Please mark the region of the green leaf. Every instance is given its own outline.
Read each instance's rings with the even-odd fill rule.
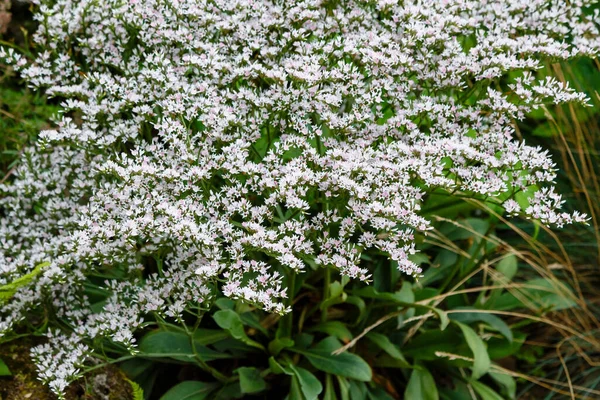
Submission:
[[[129,384],[131,385],[133,397],[133,400],[143,400],[145,399],[143,390],[142,389],[137,383],[129,379],[126,379]]]
[[[356,318],[356,323],[360,322],[363,319],[366,314],[366,304],[362,298],[361,297],[352,295],[347,297],[345,303],[350,304],[351,304],[357,307],[359,312]]]
[[[133,380],[139,385],[143,392],[148,394],[151,393],[157,376],[156,363],[150,360],[139,357],[124,362],[120,364],[120,368],[126,375],[129,379]]]
[[[249,338],[244,330],[242,322],[238,314],[232,310],[228,309],[215,312],[213,318],[218,326],[226,330],[236,339],[241,341],[247,345],[250,346],[265,350],[261,344]]]
[[[469,356],[469,349],[464,340],[461,336],[457,329],[450,328],[443,331],[436,330],[438,329],[424,331],[423,333],[416,335],[402,347],[402,351],[405,356],[419,360],[424,360],[428,361],[439,360],[439,357],[435,355],[438,352],[450,353]],[[508,341],[502,339],[503,344]]]
[[[402,354],[397,346],[392,343],[388,337],[382,334],[374,332],[370,332],[365,336],[378,347],[395,359],[400,361],[406,365],[406,369],[410,367],[410,365]]]
[[[214,305],[217,307],[221,310],[233,310],[235,306],[235,301],[229,298],[226,297],[222,297],[215,300]]]
[[[38,275],[42,272],[43,269],[51,264],[50,262],[44,262],[39,264],[30,272],[22,276],[7,284],[0,286],[0,302],[7,301],[15,294],[18,289],[27,285]]]
[[[450,318],[455,321],[467,324],[477,321],[485,322],[488,326],[496,330],[501,334],[509,341],[513,341],[513,335],[511,330],[509,326],[500,318],[492,314],[488,313],[477,312],[475,309],[473,312],[465,313],[454,313],[450,312]]]
[[[206,400],[213,390],[219,386],[215,383],[208,383],[197,381],[184,381],[173,387],[159,399],[162,400]]]
[[[277,375],[285,373],[288,373],[287,369],[283,369],[285,368],[273,357],[269,357],[268,361],[269,365],[269,367],[272,373]]]
[[[12,374],[10,370],[3,360],[1,358],[0,361],[0,376],[12,376]]]
[[[540,278],[526,281],[522,287],[518,289],[518,298],[510,292],[504,293],[488,306],[498,310],[511,310],[517,308],[536,308],[540,310],[553,311],[557,311],[570,308],[577,306],[572,290],[564,283],[555,282],[548,279]]]
[[[351,400],[350,398],[350,394],[348,380],[345,378],[340,376],[336,376],[338,383],[340,391],[341,400]]]
[[[473,389],[464,382],[460,380],[456,379],[452,379],[452,383],[447,387],[440,387],[439,392],[440,398],[444,400],[477,400],[473,393]]]
[[[243,324],[256,330],[262,333],[266,336],[269,335],[268,331],[261,325],[259,320],[257,314],[253,312],[249,312],[239,313],[239,310],[238,313]]]
[[[434,400],[439,400],[439,394],[434,379],[428,370],[422,366],[418,366],[413,370],[404,394],[404,399]]]
[[[298,378],[294,375],[291,379],[290,391],[287,396],[285,400],[304,400]]]
[[[304,350],[293,348],[292,350],[305,356],[314,367],[322,371],[339,376],[346,377],[362,381],[370,381],[372,378],[372,372],[370,366],[361,358],[354,354],[346,352],[338,355],[333,355],[332,352],[338,349],[343,345],[334,337],[328,337],[310,349]]]
[[[496,382],[503,387],[506,394],[510,399],[516,399],[516,382],[513,377],[509,375],[496,372],[488,372],[489,376]]]
[[[218,390],[214,396],[211,395],[211,400],[226,400],[237,399],[245,397],[241,390],[239,382],[234,382],[229,384],[228,384]]]
[[[312,373],[305,369],[294,365],[289,363],[289,368],[294,374],[299,384],[300,389],[305,400],[318,400],[318,395],[322,392],[323,388],[320,382]]]
[[[440,321],[440,329],[443,330],[448,326],[449,320],[445,311],[435,307],[423,304],[406,301],[407,295],[406,291],[402,292],[402,290],[394,293],[385,292],[381,293],[372,287],[365,287],[354,292],[354,294],[365,298],[371,298],[395,303],[398,305],[408,308],[416,308],[425,309],[431,311],[437,315]]]
[[[398,299],[407,303],[414,303],[415,301],[415,296],[412,288],[412,284],[408,281],[404,281],[402,285],[400,290],[396,293],[398,297]]]
[[[293,347],[295,343],[292,339],[288,338],[277,338],[273,340],[268,344],[268,349],[270,353],[274,356],[276,356],[285,348]]]
[[[392,396],[391,396],[384,390],[380,387],[376,387],[374,388],[369,390],[368,395],[368,399],[371,400],[394,400]]]
[[[526,210],[530,204],[530,199],[534,197],[535,193],[539,191],[539,187],[536,185],[529,185],[526,190],[519,192],[515,194],[515,199],[519,205],[522,210]]]
[[[346,326],[346,325],[339,321],[327,321],[318,324],[307,330],[310,332],[316,331],[318,332],[322,332],[335,337],[345,342],[352,340],[353,336]]]
[[[189,337],[185,334],[180,332],[166,331],[155,331],[147,334],[142,338],[139,345],[140,354],[141,358],[145,355],[150,356],[158,356],[164,353],[164,356],[186,362],[194,362],[195,355]],[[209,361],[217,359],[222,359],[231,358],[230,354],[220,353],[200,344],[195,344],[196,354],[204,361]]]
[[[503,258],[496,266],[496,270],[505,276],[506,279],[510,280],[514,277],[517,272],[518,268],[518,262],[517,258],[513,253],[508,256]]]
[[[514,334],[514,338],[512,342],[510,342],[504,339],[496,338],[492,337],[487,341],[488,353],[491,359],[494,360],[505,358],[518,353],[520,350],[527,336],[523,332],[516,331]]]
[[[367,400],[368,389],[364,382],[360,382],[353,380],[349,380],[349,392],[350,396],[349,396],[351,400]]]
[[[473,354],[474,359],[472,377],[474,379],[478,379],[486,373],[488,372],[491,366],[491,361],[485,345],[483,341],[472,328],[459,322],[455,322],[461,330],[465,338],[467,343]]]
[[[333,383],[332,375],[330,374],[326,374],[326,379],[325,386],[326,384],[323,400],[337,400],[337,398],[335,390]]]
[[[473,388],[478,395],[484,400],[504,400],[503,397],[496,392],[488,386],[476,380],[473,380],[469,382]]]
[[[329,287],[329,296],[326,300],[321,302],[319,307],[322,311],[329,307],[333,305],[342,303],[346,301],[348,295],[343,291],[343,287],[341,283],[335,280]]]
[[[240,387],[242,393],[257,393],[263,391],[267,386],[258,369],[251,367],[241,367],[236,370],[238,373],[240,380]]]
[[[227,339],[230,335],[226,331],[214,329],[207,329],[199,328],[194,333],[194,338],[196,343],[203,345],[210,345],[221,341]]]

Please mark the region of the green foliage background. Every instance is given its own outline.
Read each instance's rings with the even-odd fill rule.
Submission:
[[[305,400],[314,399],[340,400],[419,399],[426,400],[600,398],[599,322],[598,317],[600,183],[597,178],[600,152],[600,74],[598,61],[577,60],[570,63],[550,64],[540,74],[551,74],[587,93],[595,107],[566,106],[543,110],[514,125],[524,140],[552,149],[560,171],[559,184],[564,194],[572,193],[565,207],[587,212],[591,217],[590,225],[551,231],[531,221],[503,218],[494,207],[475,199],[453,197],[441,191],[428,195],[423,208],[425,216],[435,221],[436,230],[417,239],[423,252],[413,258],[426,272],[418,281],[400,274],[383,254],[369,253],[362,258],[374,275],[370,286],[346,279],[333,270],[315,267],[303,275],[287,274],[286,283],[293,312],[280,318],[226,298],[218,298],[213,308],[188,314],[183,324],[164,319],[149,327],[138,339],[140,353],[133,355],[110,342],[93,343],[105,356],[105,364],[118,364],[131,384],[130,398],[173,400],[227,399],[240,398]],[[31,92],[8,67],[0,68],[0,180],[9,180],[22,148],[33,142],[39,130],[50,125],[59,100],[47,101],[43,94]],[[34,51],[25,32],[32,29],[27,10],[20,8],[2,43]],[[90,283],[89,297],[101,304],[108,294]],[[0,362],[0,373],[12,378],[9,368]],[[71,398],[94,398],[92,393],[72,394]],[[88,374],[105,365],[89,366]],[[36,335],[26,330],[21,335]]]

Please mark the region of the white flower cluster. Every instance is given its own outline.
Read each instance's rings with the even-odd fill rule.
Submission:
[[[371,248],[388,255],[409,276],[421,273],[409,257],[415,253],[414,232],[429,230],[430,222],[419,213],[426,195],[435,189],[506,203],[507,211],[557,225],[586,220],[584,215],[558,212],[562,199],[553,190],[554,164],[543,149],[530,147],[514,137],[514,122],[540,106],[573,101],[586,103],[585,96],[553,79],[536,79],[544,60],[599,55],[599,14],[583,12],[592,1],[536,0],[368,0],[37,0],[39,28],[35,37],[41,52],[33,63],[3,48],[0,57],[13,63],[30,84],[64,100],[57,129],[40,133],[40,142],[26,152],[13,180],[0,186],[0,285],[10,282],[47,260],[52,265],[3,306],[0,327],[5,331],[41,305],[68,322],[83,339],[104,336],[133,348],[133,332],[150,312],[178,319],[186,307],[209,299],[217,286],[228,297],[245,300],[271,312],[286,312],[282,269],[296,271],[328,265],[351,277],[367,280],[370,272],[361,262],[361,253]],[[99,313],[84,294],[85,279],[100,279],[115,270],[125,271],[122,279],[107,284],[113,294]],[[159,264],[158,272],[142,282],[140,276],[148,258]],[[513,196],[536,187],[547,187],[529,196],[529,204],[522,208]],[[54,354],[50,345],[36,351],[39,361]],[[58,393],[65,385],[53,383]]]

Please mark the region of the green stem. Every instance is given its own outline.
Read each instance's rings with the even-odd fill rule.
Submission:
[[[204,370],[210,373],[214,378],[223,383],[231,381],[231,379],[206,363],[198,353],[196,349],[196,345],[194,336],[193,332],[190,332],[186,324],[184,322],[182,325],[190,341],[194,358],[200,367]]]
[[[293,310],[290,310],[290,312],[282,317],[280,321],[281,327],[280,334],[280,338],[292,338],[293,322]],[[295,287],[296,273],[293,271],[289,271],[288,288],[289,297],[288,300],[288,306],[292,307],[295,294]]]
[[[331,283],[331,270],[329,266],[328,266],[326,267],[325,268],[324,277],[323,296],[322,301],[326,301],[329,297],[329,287]],[[327,321],[328,310],[327,307],[324,307],[321,314],[321,321],[323,322]]]

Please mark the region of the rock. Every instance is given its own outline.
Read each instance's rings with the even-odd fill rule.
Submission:
[[[52,392],[37,379],[37,370],[29,355],[30,348],[41,342],[38,338],[25,337],[0,345],[0,357],[10,369],[12,376],[0,377],[0,400],[22,400],[26,399],[37,400],[56,400],[57,398]],[[66,400],[127,400],[133,398],[131,386],[123,372],[113,364],[94,371],[68,386]]]

